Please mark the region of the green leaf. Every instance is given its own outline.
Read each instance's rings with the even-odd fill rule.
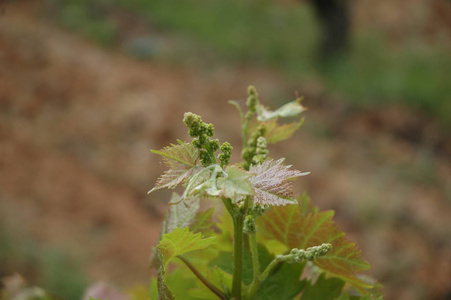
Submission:
[[[215,243],[215,237],[203,238],[201,233],[195,234],[189,231],[189,228],[176,228],[171,232],[163,235],[162,239],[157,246],[158,249],[161,254],[164,265],[165,266],[175,257],[191,251],[197,250],[204,249]]]
[[[305,285],[305,280],[300,281],[300,277],[304,268],[304,264],[289,264],[283,263],[281,267],[274,272],[270,274],[268,278],[261,284],[254,298],[256,300],[271,300],[275,299],[280,300],[291,300],[302,290]]]
[[[210,267],[216,266],[229,274],[233,274],[233,261],[232,252],[220,251],[217,257],[209,263]],[[253,272],[252,257],[250,252],[246,247],[243,252],[243,284],[250,284],[253,279]],[[275,257],[270,253],[268,251],[264,245],[259,244],[258,246],[260,269],[262,273],[266,267]]]
[[[294,101],[288,103],[282,106],[275,111],[271,111],[265,108],[263,105],[259,104],[257,106],[257,111],[258,117],[256,118],[260,121],[266,121],[277,118],[282,117],[293,117],[305,111],[307,109],[300,104],[302,98],[299,98]]]
[[[212,283],[219,287],[222,290],[227,294],[231,293],[232,287],[232,283],[233,279],[232,275],[224,271],[215,265],[214,267],[210,269],[209,278],[211,278]]]
[[[253,198],[253,202],[259,205],[264,206],[268,205],[275,206],[294,204],[296,203],[292,189],[292,184],[291,179],[309,174],[308,172],[304,173],[296,170],[290,170],[290,166],[281,165],[284,159],[280,159],[276,161],[272,160],[268,160],[260,164],[251,167],[249,173],[256,174],[250,180],[255,192]]]
[[[159,299],[168,300],[176,299],[174,295],[168,287],[165,281],[166,266],[174,257],[196,250],[204,249],[216,242],[214,237],[208,238],[202,238],[202,233],[195,234],[189,231],[189,228],[185,227],[186,228],[175,228],[172,232],[164,234],[157,247],[154,259],[155,266],[158,272],[158,278],[157,282]]]
[[[280,125],[278,124],[276,118],[264,123],[266,128],[267,132],[265,136],[267,143],[273,144],[278,142],[289,138],[293,135],[295,131],[301,127],[304,121],[304,119],[298,122],[294,122],[286,124]]]
[[[199,208],[199,198],[195,196],[187,198],[182,203],[180,197],[177,193],[173,193],[171,200],[169,204],[169,210],[167,214],[166,218],[163,224],[163,233],[168,233],[172,232],[175,228],[179,227],[181,228],[190,226],[193,222]]]
[[[232,281],[232,275],[222,270],[216,266],[210,268],[205,272],[206,278],[208,278],[209,282],[220,289],[226,295],[231,293]],[[203,299],[208,300],[213,299],[217,299],[217,296],[210,290],[203,285],[198,284],[198,288],[189,290],[189,294],[197,299]]]
[[[197,233],[201,233],[205,236],[212,236],[214,233],[214,229],[213,231],[214,224],[212,220],[214,209],[215,208],[211,208],[207,210],[200,212],[197,213],[192,223],[189,227],[192,232]]]
[[[175,299],[186,300],[198,300],[203,299],[192,295],[192,290],[198,289],[202,290],[206,289],[203,285],[191,272],[187,267],[181,267],[166,275],[166,283],[171,290],[173,294]],[[213,300],[213,297],[209,298]]]
[[[328,300],[333,300],[340,296],[341,291],[344,286],[344,281],[336,277],[327,279],[326,280],[325,273],[322,273],[318,278],[314,284],[308,282],[303,292],[301,300],[313,300],[317,299]]]
[[[229,198],[236,202],[242,200],[245,196],[250,195],[254,193],[251,183],[250,184],[249,179],[252,175],[235,165],[231,165],[233,166],[229,166],[224,170],[227,174],[226,178],[222,177],[218,178],[217,181],[218,188],[222,189],[221,190],[221,196]]]
[[[263,231],[263,235],[267,238],[274,239],[279,241],[286,245],[288,249],[296,248],[303,249],[324,243],[330,243],[334,247],[324,256],[315,260],[313,263],[320,268],[342,279],[353,286],[362,293],[373,286],[365,282],[357,277],[356,273],[369,269],[370,265],[362,258],[360,250],[356,247],[355,243],[351,242],[344,237],[345,233],[339,230],[332,220],[334,213],[333,211],[317,212],[310,212],[303,218],[298,206],[274,207],[262,217],[258,219],[259,228]]]
[[[195,171],[197,169],[202,168],[198,164],[198,155],[199,157],[198,149],[192,145],[178,140],[178,145],[171,144],[171,146],[166,147],[159,151],[155,150],[151,150],[151,152],[162,156],[164,162],[169,169],[158,179],[154,188],[149,191],[149,193],[159,189],[166,188],[172,189],[181,183],[186,181]]]

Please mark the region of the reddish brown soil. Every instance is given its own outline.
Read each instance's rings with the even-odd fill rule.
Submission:
[[[361,247],[365,256],[375,267],[370,273],[386,286],[387,299],[440,299],[451,292],[451,221],[451,176],[450,139],[445,130],[403,107],[390,107],[383,111],[357,112],[327,99],[317,84],[284,83],[283,77],[273,71],[242,67],[218,67],[200,71],[186,67],[168,66],[161,62],[135,61],[119,52],[100,48],[74,34],[60,29],[37,13],[31,1],[9,3],[0,17],[0,198],[0,224],[9,230],[25,231],[44,245],[49,244],[74,249],[92,280],[105,279],[127,286],[137,281],[146,281],[149,272],[147,265],[152,246],[157,239],[161,219],[168,193],[159,192],[147,197],[147,192],[163,169],[158,158],[149,153],[148,149],[158,149],[179,138],[187,138],[181,119],[185,110],[201,114],[206,121],[215,123],[218,138],[238,144],[238,118],[234,108],[227,104],[227,99],[244,99],[247,85],[254,84],[263,98],[286,96],[296,90],[307,96],[307,123],[293,140],[271,149],[273,157],[284,157],[298,169],[312,172],[311,176],[298,182],[298,191],[307,190],[320,208],[337,210],[337,221]]]

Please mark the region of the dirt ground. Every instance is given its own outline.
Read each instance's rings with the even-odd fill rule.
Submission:
[[[360,247],[373,268],[369,273],[385,285],[386,299],[449,299],[451,295],[451,133],[427,117],[399,105],[377,110],[356,111],[324,92],[315,82],[301,83],[286,79],[275,71],[242,66],[216,66],[210,69],[199,69],[166,64],[160,61],[141,61],[125,56],[121,51],[101,48],[75,34],[62,30],[42,15],[33,1],[8,2],[0,17],[0,226],[15,233],[30,235],[42,245],[56,245],[74,253],[92,281],[107,280],[125,287],[148,280],[149,272],[147,265],[151,250],[158,237],[160,223],[169,193],[160,192],[147,196],[147,192],[164,169],[157,157],[149,153],[149,149],[159,149],[179,138],[188,139],[181,119],[185,110],[201,114],[205,121],[214,123],[219,140],[239,145],[239,120],[234,108],[226,103],[230,99],[245,100],[247,85],[255,85],[264,101],[279,98],[279,103],[292,100],[296,91],[306,96],[306,124],[292,141],[270,148],[272,157],[284,157],[298,169],[313,173],[297,182],[298,192],[308,191],[314,202],[323,209],[336,209],[338,223]],[[238,148],[234,153],[237,160]]]

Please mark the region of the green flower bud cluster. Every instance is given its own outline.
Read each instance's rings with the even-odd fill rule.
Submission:
[[[247,146],[243,149],[242,154],[242,158],[245,160],[244,167],[247,171],[252,163],[253,165],[253,159],[256,154],[257,156],[257,149],[258,139],[265,136],[267,131],[266,126],[262,124],[252,133],[247,143]],[[266,154],[268,153],[267,151]]]
[[[269,152],[267,148],[267,145],[266,138],[262,136],[259,136],[257,140],[256,151],[256,155],[253,157],[252,162],[255,166],[256,165],[263,162],[267,157],[267,155]]]
[[[214,153],[220,148],[223,153],[219,155],[223,158],[217,157],[222,161],[227,161],[220,166],[222,166],[228,163],[230,159],[232,147],[227,141],[221,147],[218,139],[211,139],[214,135],[214,125],[203,122],[200,116],[190,112],[186,112],[183,120],[189,131],[188,132],[191,137],[193,137],[192,144],[194,146],[200,150],[199,155],[199,160],[203,166],[208,166],[217,162]]]
[[[229,142],[225,142],[221,145],[220,149],[222,153],[218,155],[218,159],[219,159],[221,163],[221,167],[223,167],[225,165],[229,164],[230,159],[231,157],[231,153],[233,148]]]
[[[292,264],[301,262],[305,260],[311,261],[326,254],[332,249],[332,245],[328,243],[325,243],[319,246],[316,246],[305,249],[299,249],[295,248],[290,251],[290,254],[284,255],[279,255],[275,258],[279,261],[285,261]]]
[[[262,216],[269,207],[269,206],[253,204],[249,209],[248,212],[249,210],[248,214],[251,214],[255,216],[255,217]]]
[[[253,234],[257,232],[257,229],[254,216],[252,215],[247,215],[245,218],[243,228],[244,233]]]
[[[248,111],[245,116],[246,120],[250,121],[253,117],[253,116],[256,111],[259,100],[258,99],[258,94],[254,86],[249,86],[248,91],[248,98],[246,102],[246,106],[248,107]]]

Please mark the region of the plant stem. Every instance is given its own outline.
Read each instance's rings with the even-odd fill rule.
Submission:
[[[247,235],[249,236],[250,248],[252,257],[253,273],[253,280],[248,290],[248,299],[253,299],[254,296],[261,282],[260,277],[260,267],[257,242],[255,233],[254,233]]]
[[[234,233],[233,270],[232,294],[232,298],[238,300],[242,299],[241,291],[242,287],[242,279],[243,257],[243,230],[244,212],[240,207],[233,205],[231,199],[227,198],[222,198],[223,203],[231,216],[233,221]]]
[[[242,144],[243,150],[246,146],[247,144],[247,136],[249,124],[249,120],[245,120],[245,121],[242,125]]]
[[[261,274],[259,278],[260,282],[264,281],[272,270],[273,268],[277,266],[280,262],[276,257],[267,267],[263,273]]]
[[[237,109],[239,113],[241,122],[242,133],[243,145],[243,149],[245,145],[244,144],[246,141],[246,135],[244,129],[245,116],[244,115],[240,105],[235,101],[232,100],[228,103],[234,105]]]
[[[204,277],[186,258],[182,256],[178,256],[178,257],[193,273],[206,287],[221,299],[223,300],[227,300],[227,296],[223,293],[215,286]]]
[[[234,251],[233,255],[234,263],[233,274],[232,293],[232,297],[238,300],[241,300],[242,278],[243,251],[243,222],[244,218],[243,213],[239,212],[241,213],[237,213],[233,216],[234,234]]]

